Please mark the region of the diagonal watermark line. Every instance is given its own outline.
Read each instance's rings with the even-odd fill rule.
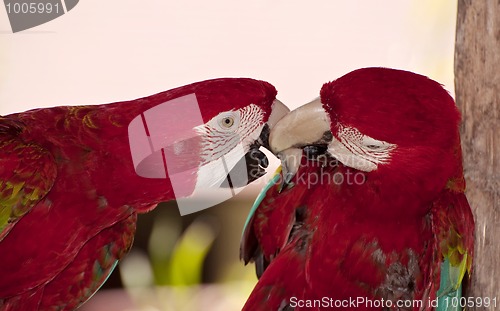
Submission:
[[[221,157],[224,169],[225,173],[226,171],[228,182],[230,187],[229,187],[231,191],[232,196],[235,196],[235,192],[233,186],[232,188],[232,183],[229,169],[228,168],[227,164],[225,160],[224,156]]]
[[[61,5],[64,13],[67,13],[66,4],[65,2],[67,1],[64,0],[62,2],[61,0]]]

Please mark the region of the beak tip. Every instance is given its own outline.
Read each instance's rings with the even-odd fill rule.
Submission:
[[[269,116],[267,123],[271,129],[272,128],[273,128],[275,124],[279,121],[290,112],[290,109],[280,101],[277,99],[275,99],[272,104],[271,109],[271,113]]]
[[[282,193],[282,192],[286,185],[284,181],[285,180],[283,180],[279,187],[278,192],[278,193]]]
[[[282,164],[282,182],[279,189],[279,192],[283,191],[286,185],[290,184],[293,178],[297,173],[299,169],[301,161],[302,153],[302,149],[298,148],[289,148],[279,153],[278,156],[281,160]]]
[[[287,185],[289,185],[294,176],[294,174],[290,172],[289,172],[284,175],[278,191],[278,193],[280,193],[285,189]]]

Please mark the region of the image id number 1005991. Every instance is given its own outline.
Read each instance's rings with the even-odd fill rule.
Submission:
[[[54,4],[49,2],[48,3],[24,2],[16,2],[12,3],[6,3],[7,14],[50,14],[54,13],[59,14],[62,9],[59,3]]]
[[[478,307],[492,308],[496,310],[497,304],[497,297],[490,298],[490,297],[451,297],[445,300],[441,303],[444,303],[446,309],[450,307],[463,309],[466,308],[471,308],[475,307],[480,308]]]

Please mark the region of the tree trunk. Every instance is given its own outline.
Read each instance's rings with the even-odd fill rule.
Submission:
[[[476,225],[474,262],[472,284],[467,294],[468,297],[496,298],[496,306],[489,307],[477,305],[467,310],[500,310],[500,162],[500,0],[473,1],[469,0],[458,0],[458,11],[455,56],[455,78],[456,102],[462,113],[462,125],[461,130],[464,161],[464,168],[467,184],[467,197],[474,213]]]

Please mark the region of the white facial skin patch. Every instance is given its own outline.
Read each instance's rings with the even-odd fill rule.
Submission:
[[[339,124],[337,135],[333,137],[332,141],[328,146],[328,152],[339,161],[345,165],[359,170],[361,171],[370,172],[377,169],[379,164],[389,163],[391,156],[390,152],[398,146],[384,141],[378,140],[363,134],[355,128],[351,127],[345,127]]]
[[[228,173],[245,154],[249,149],[250,145],[258,139],[264,125],[263,119],[265,113],[257,106],[252,104],[243,108],[233,111],[229,111],[221,113],[213,118],[205,124],[196,128],[196,130],[202,138],[201,155],[202,161],[198,173],[196,188],[202,188],[218,186],[225,178]]]

